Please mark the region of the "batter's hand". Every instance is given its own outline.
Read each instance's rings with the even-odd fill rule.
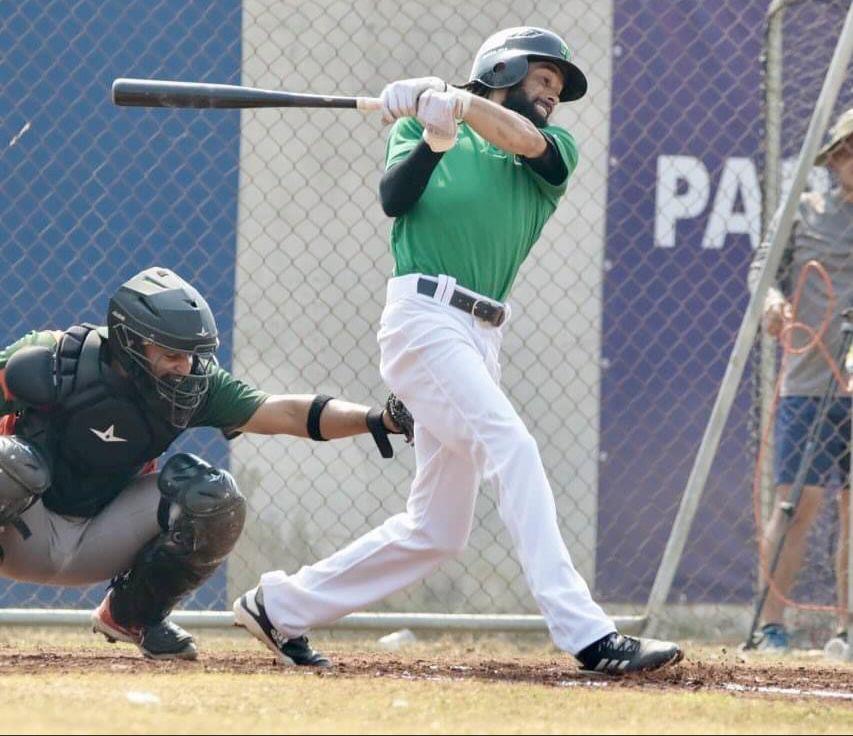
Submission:
[[[791,304],[785,300],[773,303],[765,309],[763,317],[763,325],[766,333],[775,338],[779,336],[785,324],[793,319],[793,310]]]
[[[452,148],[456,144],[458,129],[456,110],[457,104],[453,93],[427,90],[420,97],[417,110],[417,118],[424,126],[424,139],[434,152],[444,152]]]
[[[444,91],[448,85],[442,80],[436,77],[425,77],[412,79],[400,80],[386,85],[380,96],[383,114],[382,119],[383,123],[388,124],[401,117],[413,117],[417,114],[418,100],[423,93],[428,90]]]

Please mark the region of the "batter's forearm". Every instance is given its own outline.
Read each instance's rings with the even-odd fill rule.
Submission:
[[[480,135],[501,150],[529,158],[537,158],[546,152],[547,143],[541,132],[530,120],[515,112],[481,97],[473,96],[464,118],[465,122]]]

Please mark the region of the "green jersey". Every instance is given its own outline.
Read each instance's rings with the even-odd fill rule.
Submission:
[[[208,391],[200,408],[193,416],[189,426],[194,427],[214,427],[228,433],[238,428],[247,422],[262,403],[268,398],[268,394],[252,387],[235,378],[225,370],[217,365],[211,376]],[[12,396],[6,387],[2,372],[11,356],[20,349],[33,346],[43,346],[52,350],[56,348],[63,333],[59,331],[32,331],[0,352],[0,384],[3,390],[2,400],[0,400],[0,415],[10,414],[23,410],[27,406]],[[103,339],[107,337],[106,328],[100,328]]]
[[[224,433],[229,434],[246,423],[260,406],[268,398],[268,394],[241,381],[219,366],[217,366],[211,375],[207,398],[198,411],[193,415],[189,427],[212,427],[221,429]]]
[[[465,124],[460,124],[457,144],[442,156],[419,200],[409,211],[395,220],[391,234],[391,247],[395,262],[394,276],[416,273],[452,276],[463,287],[500,301],[505,299],[522,264],[565,191],[570,176],[577,164],[578,152],[574,139],[568,131],[556,126],[547,126],[541,130],[552,140],[568,171],[565,180],[557,185],[549,183],[518,157],[498,149]],[[393,127],[386,145],[386,170],[403,160],[421,140],[423,128],[416,118],[401,118]]]

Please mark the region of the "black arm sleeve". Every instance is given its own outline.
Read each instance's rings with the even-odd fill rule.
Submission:
[[[404,214],[414,206],[424,192],[431,175],[444,153],[434,153],[425,142],[421,140],[406,158],[386,171],[380,182],[379,190],[382,207],[388,217],[398,217]]]
[[[560,185],[566,178],[568,174],[568,170],[551,136],[543,132],[542,134],[547,143],[545,152],[537,158],[532,158],[521,157],[521,160],[550,184],[556,186]]]

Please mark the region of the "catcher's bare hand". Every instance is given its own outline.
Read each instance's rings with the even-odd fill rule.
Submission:
[[[405,435],[405,439],[408,444],[413,444],[414,440],[414,420],[411,414],[407,408],[399,398],[395,394],[390,393],[386,401],[386,405],[383,414],[383,423],[390,433]]]

